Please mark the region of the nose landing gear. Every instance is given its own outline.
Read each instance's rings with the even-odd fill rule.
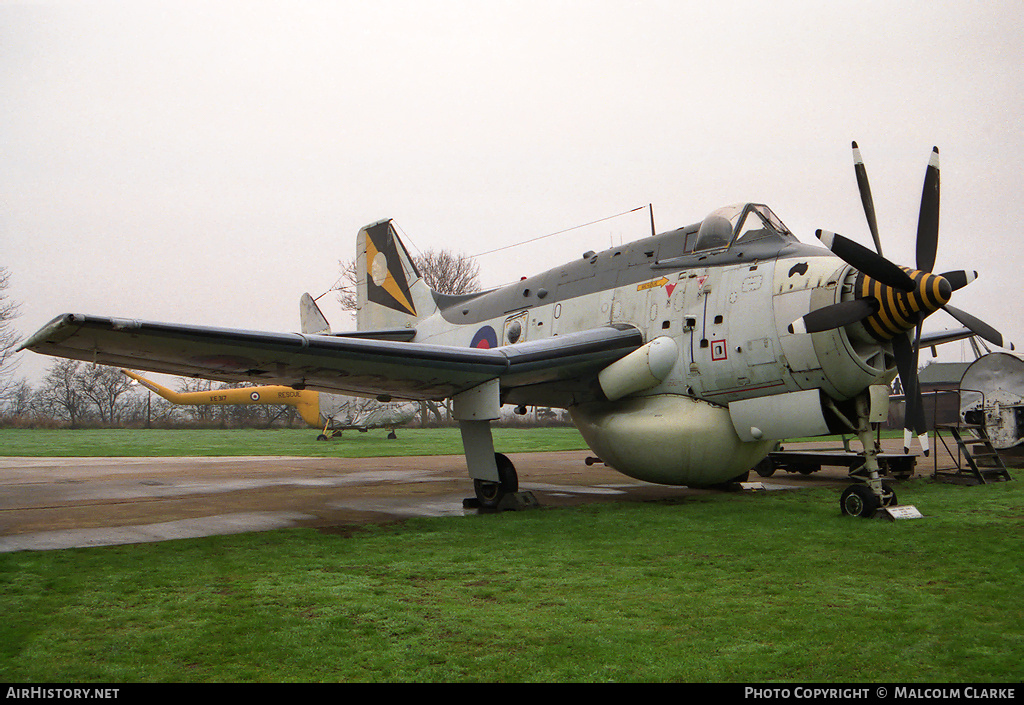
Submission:
[[[850,472],[850,479],[855,482],[843,492],[840,499],[842,515],[869,518],[875,517],[880,509],[899,506],[896,494],[888,484],[882,482],[880,476],[880,468],[877,457],[880,451],[872,426],[872,400],[870,392],[861,394],[856,400],[857,421],[856,432],[862,447],[862,454],[865,460],[863,464]]]
[[[883,483],[881,495],[876,495],[872,488],[864,484],[855,484],[848,487],[841,495],[840,504],[843,515],[870,518],[874,516],[877,510],[884,507],[897,506],[897,498],[895,493],[888,484]]]

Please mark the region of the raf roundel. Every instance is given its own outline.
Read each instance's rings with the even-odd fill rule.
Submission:
[[[477,331],[472,340],[470,345],[474,348],[479,348],[488,349],[498,347],[496,332],[491,326],[484,326]]]

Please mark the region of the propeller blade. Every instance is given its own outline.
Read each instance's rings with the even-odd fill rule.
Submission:
[[[1002,335],[994,328],[966,312],[947,304],[942,308],[948,313],[980,337],[989,342],[1000,347],[1009,347],[1012,351],[1013,347],[1012,344],[1004,344]]]
[[[865,166],[857,144],[855,140],[852,144],[856,177],[863,206],[875,247],[878,254],[882,256],[882,251],[874,206]]]
[[[835,233],[818,229],[816,235],[826,247],[843,260],[868,276],[896,289],[907,292],[913,291],[916,287],[913,279],[901,268],[879,255],[853,241]]]
[[[879,303],[874,299],[857,299],[842,302],[813,311],[788,326],[789,333],[813,333],[842,327],[859,321],[879,311]]]
[[[926,172],[922,196],[918,227],[917,242],[917,268],[922,271],[931,272],[936,258],[938,234],[940,189],[939,180],[939,151],[934,146]]]
[[[968,272],[963,270],[944,272],[940,275],[949,282],[953,291],[961,289],[976,279],[979,274],[975,271]]]
[[[926,436],[927,432],[924,411],[917,372],[917,350],[910,340],[909,335],[898,335],[893,340],[893,347],[899,374],[904,390],[905,403],[904,438],[904,452],[910,452],[910,440],[915,430],[919,437]],[[926,439],[922,443],[922,448],[926,450]]]
[[[920,382],[918,374],[919,364],[920,343],[922,335],[922,324],[920,321],[917,326],[913,348],[913,365],[915,380],[915,394],[916,398],[915,421],[915,429],[918,435],[918,439],[924,455],[927,457],[930,451],[928,437],[927,421],[926,419]]]

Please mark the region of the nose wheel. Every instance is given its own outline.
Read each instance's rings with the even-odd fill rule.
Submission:
[[[842,494],[840,500],[841,509],[844,516],[854,516],[864,518],[871,518],[879,508],[897,506],[897,498],[895,493],[888,484],[883,483],[881,494],[876,494],[872,488],[865,484],[857,484],[849,486]]]

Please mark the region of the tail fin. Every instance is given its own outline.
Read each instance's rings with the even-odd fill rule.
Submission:
[[[368,330],[415,326],[416,322],[433,314],[438,309],[432,293],[393,227],[391,219],[387,219],[366,226],[359,231],[356,244],[357,300],[357,330]]]
[[[305,334],[317,334],[330,335],[331,331],[330,326],[323,314],[309,293],[304,293],[300,299],[300,320],[301,332]]]

